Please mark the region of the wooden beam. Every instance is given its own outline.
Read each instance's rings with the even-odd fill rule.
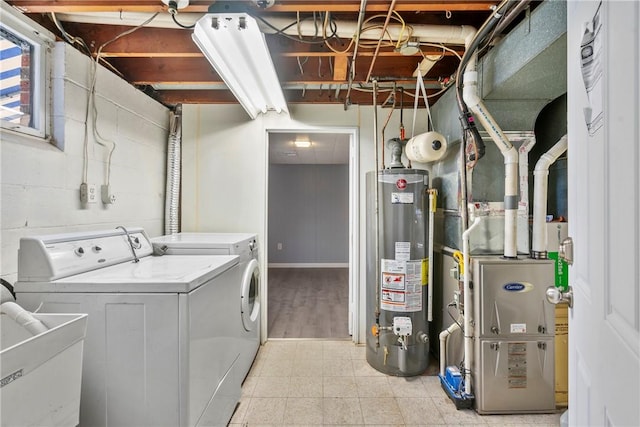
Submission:
[[[334,61],[333,70],[333,81],[343,81],[347,79],[348,57],[346,56],[336,56]]]
[[[107,0],[8,0],[8,2],[26,13],[71,12],[167,12],[167,7],[159,0],[119,0],[115,1]],[[399,12],[472,11],[479,11],[488,12],[490,7],[500,3],[496,0],[441,0],[437,1],[423,0],[407,0],[396,5],[395,10]],[[279,0],[273,7],[264,10],[270,13],[281,12],[345,12],[358,13],[361,0],[308,1],[288,1]],[[191,0],[189,6],[181,10],[187,12],[207,12],[209,7],[215,0]],[[366,9],[367,13],[376,13],[387,12],[389,4],[388,0],[369,0]],[[248,5],[253,6],[253,2],[244,1]]]

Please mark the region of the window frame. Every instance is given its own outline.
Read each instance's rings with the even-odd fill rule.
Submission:
[[[2,132],[7,131],[38,138],[49,140],[51,136],[51,74],[52,50],[56,37],[49,31],[2,1],[1,3],[2,19],[0,25],[8,31],[29,43],[33,46],[30,59],[31,73],[31,78],[32,126],[25,126],[0,119]]]

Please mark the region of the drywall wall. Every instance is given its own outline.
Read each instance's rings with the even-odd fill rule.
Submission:
[[[374,145],[374,110],[372,106],[353,105],[345,111],[342,105],[290,105],[290,115],[271,113],[263,115],[252,121],[239,105],[183,105],[183,175],[181,211],[183,231],[253,232],[259,235],[262,274],[268,281],[267,262],[269,252],[265,242],[269,241],[267,229],[268,153],[268,133],[272,131],[329,130],[334,133],[355,131],[357,136],[353,152],[359,168],[355,190],[357,200],[355,204],[360,220],[358,226],[358,241],[350,235],[350,240],[361,257],[356,254],[358,305],[357,336],[362,343],[365,336],[364,311],[364,290],[366,263],[364,257],[366,240],[365,181],[364,177],[367,171],[376,169]],[[395,112],[390,119],[385,132],[385,140],[399,135],[399,112]],[[380,139],[382,127],[391,110],[378,108],[378,134]],[[425,132],[426,128],[426,113],[419,112],[415,133]],[[411,120],[405,120],[404,126],[408,129],[412,128]],[[412,111],[407,110],[403,116],[411,118]],[[425,165],[414,164],[414,168],[425,168]],[[387,149],[385,158],[390,159]]]
[[[269,164],[268,220],[269,246],[268,250],[270,266],[277,264],[293,267],[299,266],[310,267],[339,267],[348,265],[349,209],[349,167],[345,164]]]
[[[43,140],[21,137],[3,130],[1,148],[1,225],[2,247],[1,276],[12,284],[15,280],[17,272],[17,251],[20,238],[24,236],[112,228],[119,225],[144,227],[151,236],[158,235],[163,231],[166,156],[169,110],[102,67],[98,71],[96,104],[98,112],[97,127],[103,137],[116,143],[112,158],[110,184],[116,199],[115,203],[108,205],[99,202],[82,206],[78,192],[83,178],[83,146],[89,82],[90,60],[64,43],[57,43],[53,51],[53,131],[58,147]],[[106,182],[106,165],[108,150],[96,143],[90,130],[88,148],[88,182],[97,185],[97,189]]]

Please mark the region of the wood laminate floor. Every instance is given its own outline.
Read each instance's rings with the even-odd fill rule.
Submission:
[[[269,268],[268,275],[268,338],[325,338],[340,339],[349,337],[348,328],[348,306],[349,300],[348,277],[348,268]]]

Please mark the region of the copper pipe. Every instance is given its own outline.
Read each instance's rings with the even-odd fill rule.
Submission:
[[[390,5],[380,37],[377,44],[367,76],[364,82],[368,82],[371,76],[376,59],[378,55],[382,40],[386,31],[389,22],[391,17],[391,15],[395,6],[396,0],[392,0]]]
[[[362,25],[366,9],[367,0],[361,0],[357,26],[357,31],[355,41],[355,45],[353,55],[351,60],[349,73],[347,93],[345,99],[345,103],[344,105],[345,111],[350,103],[350,94],[352,89],[353,81],[355,77],[356,70],[355,69],[360,37],[362,29]]]

